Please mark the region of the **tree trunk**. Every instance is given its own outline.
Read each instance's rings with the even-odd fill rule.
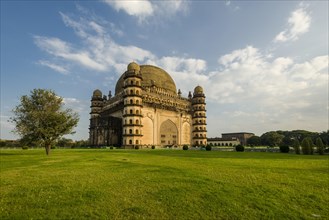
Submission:
[[[45,147],[47,156],[49,156],[50,152],[51,146],[50,144],[46,144]]]

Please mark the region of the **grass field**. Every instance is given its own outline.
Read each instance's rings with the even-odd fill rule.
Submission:
[[[0,219],[329,219],[329,163],[328,156],[273,153],[238,152],[162,150],[60,150],[55,149],[48,158],[43,150],[1,150],[1,210]]]

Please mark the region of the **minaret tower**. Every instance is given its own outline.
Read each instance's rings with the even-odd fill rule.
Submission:
[[[104,102],[103,103],[102,92],[98,89],[93,92],[93,95],[91,99],[91,103],[90,122],[90,126],[89,131],[90,129],[89,139],[91,145],[93,146],[97,146],[98,144],[98,133],[102,131],[99,130],[99,115],[103,106]]]
[[[194,90],[192,101],[192,105],[193,113],[192,118],[193,122],[192,139],[192,144],[195,146],[203,146],[207,145],[207,140],[206,119],[206,110],[205,106],[206,106],[205,100],[205,96],[203,92],[203,88],[201,86],[197,86]]]
[[[141,113],[142,107],[142,90],[141,88],[142,76],[140,72],[140,67],[137,63],[133,62],[128,65],[127,70],[124,74],[124,95],[123,124],[123,144],[124,148],[133,148],[142,144],[141,142],[142,132],[142,111]]]

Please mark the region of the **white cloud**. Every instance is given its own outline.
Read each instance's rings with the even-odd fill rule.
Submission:
[[[89,102],[81,100],[74,98],[63,98],[63,101],[65,105],[65,107],[71,108],[74,111],[79,113],[84,112],[90,111],[89,110]]]
[[[69,74],[69,70],[68,69],[64,67],[53,63],[45,60],[41,60],[37,62],[37,64],[45,66],[50,68],[56,71],[57,72],[61,73],[65,75]]]
[[[146,0],[135,0],[125,1],[115,0],[117,1],[109,0],[105,0],[103,1],[114,8],[114,9],[118,11],[122,10],[128,14],[129,15],[138,17],[140,19],[144,19],[149,16],[153,15],[154,11],[153,7],[151,2]]]
[[[63,58],[61,59],[72,61],[77,64],[79,64],[86,67],[90,69],[94,69],[98,71],[103,71],[107,68],[104,65],[98,62],[93,59],[88,51],[80,50],[76,50],[69,44],[57,38],[51,38],[40,36],[35,36],[34,39],[37,46],[52,55],[56,57]]]
[[[291,58],[287,57],[273,57],[273,55],[267,54],[259,49],[251,46],[245,48],[233,51],[231,53],[221,56],[218,60],[220,67],[218,71],[213,71],[203,85],[205,89],[208,101],[215,103],[219,111],[224,111],[220,109],[229,108],[227,115],[219,117],[218,121],[230,121],[229,124],[222,125],[218,128],[212,127],[216,129],[228,130],[228,126],[233,131],[244,127],[256,131],[262,128],[262,131],[280,129],[296,129],[300,128],[318,131],[326,127],[324,123],[327,119],[328,92],[328,67],[329,59],[328,55],[318,56],[303,62],[297,62]],[[210,121],[210,126],[214,126]]]
[[[300,4],[299,8],[292,12],[288,20],[287,28],[276,36],[274,40],[276,42],[280,42],[293,41],[297,40],[300,36],[301,35],[309,31],[310,26],[311,22],[311,17],[309,12],[308,12],[306,7],[302,4]]]
[[[137,17],[139,23],[151,22],[146,18],[155,17],[159,17],[160,20],[165,18],[167,19],[178,13],[186,13],[188,10],[188,3],[186,0],[164,1],[159,1],[137,0],[130,0],[126,1],[118,0],[104,0],[104,2],[118,11],[123,11],[131,16]]]
[[[61,63],[53,65],[62,66],[64,62],[74,63],[77,65],[91,69],[100,72],[106,72],[113,69],[120,73],[124,70],[123,66],[132,61],[143,62],[147,59],[153,59],[155,56],[150,52],[135,46],[129,45],[125,46],[117,44],[111,37],[106,28],[95,20],[89,20],[93,18],[85,18],[81,17],[76,20],[73,18],[61,12],[60,14],[66,26],[71,27],[82,41],[84,47],[78,50],[74,48],[74,45],[57,38],[46,37],[42,36],[36,36],[34,37],[36,45],[45,51],[49,54],[62,59]],[[109,23],[110,31],[113,31],[113,24]],[[120,34],[116,28],[115,30],[116,34]]]
[[[0,114],[0,138],[2,139],[4,136],[7,139],[17,139],[18,137],[12,131],[14,130],[15,126],[11,121],[10,123],[10,116]]]

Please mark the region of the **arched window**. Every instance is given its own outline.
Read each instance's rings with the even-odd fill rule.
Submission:
[[[139,124],[139,120],[137,118],[136,120],[136,124]]]
[[[131,98],[130,100],[130,104],[133,104],[133,100]]]
[[[136,85],[140,85],[139,81],[136,81]]]
[[[124,134],[126,134],[126,128],[124,131]]]
[[[132,140],[129,140],[129,144],[131,145],[132,144]]]
[[[136,104],[139,104],[139,100],[136,100]]]
[[[130,110],[130,114],[133,114],[133,110],[131,108]]]
[[[139,141],[137,140],[134,142],[137,144],[139,144]]]
[[[129,124],[133,124],[133,120],[131,118],[129,121]]]
[[[139,91],[137,90],[136,89],[136,94],[139,95]]]
[[[133,85],[133,80],[132,81],[131,79],[130,84]]]
[[[125,124],[127,124],[127,120],[125,118],[124,123]]]
[[[139,114],[139,110],[136,110],[136,114]]]
[[[136,134],[139,134],[139,130],[137,128],[135,131]]]
[[[129,134],[132,134],[132,129],[129,129]]]
[[[130,90],[130,94],[133,94],[133,90]]]

